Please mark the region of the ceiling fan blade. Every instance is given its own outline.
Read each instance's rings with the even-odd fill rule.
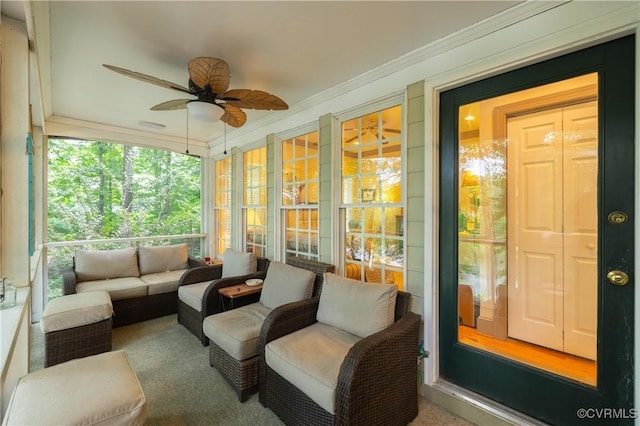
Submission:
[[[220,119],[222,121],[233,127],[240,127],[245,124],[247,118],[246,113],[239,108],[235,106],[226,104],[216,104],[223,108],[225,112]]]
[[[151,110],[156,111],[160,111],[175,110],[182,109],[186,108],[188,103],[193,101],[193,99],[175,99],[177,100],[172,100],[161,103],[156,105],[151,108]]]
[[[240,89],[233,89],[224,93],[224,101],[236,107],[259,110],[284,110],[288,109],[288,105],[283,100],[276,96],[260,90]]]
[[[349,143],[354,141],[365,134],[365,133],[364,129],[360,134],[350,138],[344,141],[344,143]]]
[[[228,64],[221,59],[209,57],[198,57],[191,60],[188,65],[189,76],[192,82],[201,89],[206,89],[209,85],[211,92],[217,95],[222,95],[228,89],[230,81],[230,70]]]
[[[138,80],[157,85],[163,87],[180,91],[187,93],[190,93],[189,89],[174,83],[151,76],[111,65],[103,64],[104,67],[108,69],[121,74]]]
[[[384,127],[383,132],[399,134],[401,133],[401,130],[395,129],[385,128]]]

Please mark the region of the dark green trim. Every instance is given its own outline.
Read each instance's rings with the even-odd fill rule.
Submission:
[[[440,377],[548,423],[573,425],[580,421],[576,414],[579,408],[632,408],[634,389],[633,353],[634,335],[633,278],[631,284],[624,287],[616,287],[606,282],[606,271],[613,267],[625,270],[633,277],[634,246],[633,236],[634,166],[634,89],[635,35],[622,38],[442,93],[440,101],[440,250],[439,254],[440,352]],[[599,72],[600,124],[599,154],[600,164],[599,200],[600,228],[599,275],[598,388],[594,388],[457,343],[457,172],[458,167],[457,110],[461,105],[585,74]],[[627,225],[609,225],[604,213],[612,210],[625,210],[631,219]],[[632,419],[617,419],[615,424],[632,423]]]

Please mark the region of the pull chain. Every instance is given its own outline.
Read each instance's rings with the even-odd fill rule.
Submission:
[[[187,108],[186,110],[186,125],[187,123],[186,130],[187,130],[186,135],[186,154],[189,154],[189,112]]]
[[[226,145],[227,139],[227,125],[225,122],[224,127],[224,155],[227,155]]]

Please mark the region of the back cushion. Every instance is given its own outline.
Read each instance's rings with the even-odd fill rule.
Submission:
[[[98,280],[110,278],[133,277],[137,277],[140,275],[136,248],[124,248],[126,249],[106,250],[76,250],[74,255],[75,261],[75,272],[78,281]]]
[[[312,293],[316,274],[308,270],[289,265],[276,261],[272,261],[269,265],[266,276],[264,281],[260,300],[262,304],[272,309],[274,309],[284,304],[304,300],[310,298]]]
[[[231,249],[226,249],[224,256],[221,278],[230,277],[241,276],[254,273],[257,271],[257,256],[253,253],[241,252]]]
[[[181,244],[162,246],[143,246],[138,249],[139,264],[140,274],[143,275],[176,270],[189,269],[187,243]]]
[[[394,323],[394,315],[397,292],[396,285],[376,284],[368,284],[357,280],[346,278],[330,273],[325,273],[323,286],[316,318],[319,322],[342,329],[347,332],[363,338],[382,330]]]

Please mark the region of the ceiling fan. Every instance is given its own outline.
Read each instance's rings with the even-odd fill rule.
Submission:
[[[177,90],[197,97],[197,99],[177,99],[164,102],[154,106],[150,109],[155,111],[185,109],[190,102],[206,102],[217,106],[225,111],[220,120],[234,127],[240,127],[246,123],[246,113],[240,108],[262,110],[285,110],[289,107],[283,100],[276,96],[260,90],[240,89],[228,90],[230,82],[230,70],[228,64],[221,59],[210,57],[198,57],[191,60],[188,64],[189,82],[187,88],[177,84],[148,75],[107,64],[102,64],[106,68],[132,78],[167,88]]]
[[[378,132],[379,128],[377,120],[370,121],[368,126],[363,126],[361,132],[353,137],[349,138],[344,141],[345,143],[349,143],[354,141],[368,133],[373,134],[377,138],[381,137]],[[400,129],[385,128],[385,120],[382,123],[381,133],[382,139],[386,139],[385,138],[384,132],[398,134],[402,133]],[[354,131],[359,129],[344,129],[347,131]]]

